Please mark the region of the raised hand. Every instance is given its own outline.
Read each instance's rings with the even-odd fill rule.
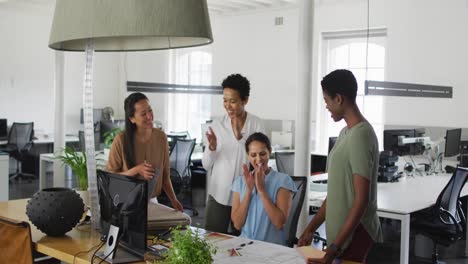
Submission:
[[[209,144],[209,146],[208,146],[211,151],[215,151],[217,147],[217,138],[214,132],[211,127],[209,127],[209,131],[206,132],[206,136]]]
[[[265,172],[264,168],[260,165],[259,164],[255,170],[255,184],[256,188],[259,193],[262,193],[266,191],[265,182]]]
[[[251,192],[253,189],[255,185],[254,179],[253,172],[249,171],[248,168],[247,164],[243,164],[243,174],[244,180],[248,190],[248,192]]]

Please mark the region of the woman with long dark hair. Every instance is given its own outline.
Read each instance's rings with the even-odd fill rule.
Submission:
[[[170,180],[169,149],[166,134],[162,131],[153,127],[153,111],[146,96],[141,93],[132,93],[126,98],[124,103],[125,113],[125,129],[121,134],[117,135],[112,144],[107,165],[107,170],[113,172],[129,176],[138,177],[148,180],[158,176],[157,183],[151,197],[157,197],[163,189],[174,208],[181,211],[183,210],[181,203],[177,200]]]
[[[293,193],[297,191],[295,184],[289,175],[275,171],[268,166],[268,162],[272,150],[270,141],[265,134],[257,132],[249,136],[245,144],[245,150],[247,154],[250,166],[253,169],[249,171],[247,164],[243,164],[243,175],[236,177],[232,189],[233,193],[231,219],[236,229],[241,230],[241,237],[265,241],[282,245],[286,245],[287,235],[284,229],[292,204]]]

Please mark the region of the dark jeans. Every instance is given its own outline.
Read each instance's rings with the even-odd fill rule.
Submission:
[[[222,233],[228,233],[229,226],[231,221],[231,206],[227,206],[219,203],[209,194],[208,197],[205,214],[205,230],[212,231]]]

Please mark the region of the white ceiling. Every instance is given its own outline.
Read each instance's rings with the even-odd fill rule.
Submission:
[[[252,12],[261,11],[267,9],[286,8],[293,7],[297,6],[299,0],[207,0],[210,14],[215,15],[230,15],[241,12]],[[55,0],[0,0],[0,5],[17,5],[22,6],[27,5],[36,6],[47,6],[55,4]]]

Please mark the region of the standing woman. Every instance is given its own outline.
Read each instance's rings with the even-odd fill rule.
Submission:
[[[307,263],[331,263],[336,258],[363,263],[365,263],[367,255],[373,243],[382,241],[382,236],[380,224],[377,214],[377,176],[379,152],[377,139],[373,128],[361,113],[356,103],[357,83],[353,74],[347,70],[335,70],[323,78],[321,84],[326,107],[335,122],[344,119],[346,123],[328,157],[327,165],[328,177],[328,186],[327,197],[319,211],[313,218],[300,238],[298,246],[310,245],[314,232],[326,219],[326,234],[328,246],[324,257],[320,259],[309,259]]]
[[[125,113],[125,130],[116,136],[111,147],[107,164],[107,170],[113,172],[129,176],[142,178],[148,180],[158,176],[157,182],[151,196],[154,197],[159,195],[163,189],[174,208],[181,211],[183,210],[182,204],[176,198],[170,179],[169,149],[166,134],[162,131],[153,127],[153,111],[146,96],[141,93],[132,93],[126,98],[124,103]]]
[[[235,176],[242,175],[242,165],[248,162],[244,148],[245,143],[247,138],[255,132],[264,132],[264,127],[260,119],[245,110],[245,107],[248,102],[250,93],[250,83],[245,77],[239,74],[232,74],[222,81],[223,93],[223,105],[227,112],[223,117],[214,120],[207,133],[208,146],[205,150],[202,161],[203,166],[206,170],[211,172],[208,185],[208,197],[205,218],[205,229],[216,232],[227,233],[230,222],[231,212],[231,201],[232,197],[231,190]]]

